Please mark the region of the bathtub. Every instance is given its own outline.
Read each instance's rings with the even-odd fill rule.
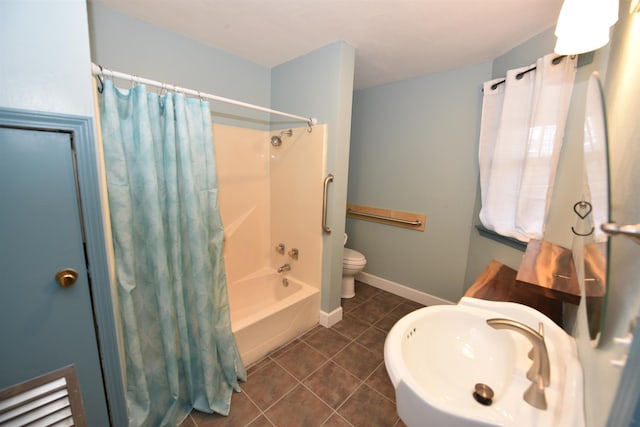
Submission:
[[[279,274],[273,270],[263,270],[228,285],[232,330],[245,367],[250,365],[318,323],[320,308],[320,294],[319,290],[288,275]]]

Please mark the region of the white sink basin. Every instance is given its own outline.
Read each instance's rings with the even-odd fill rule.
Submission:
[[[582,373],[574,340],[546,316],[535,310],[520,304],[488,301],[463,297],[458,304],[426,307],[409,314],[396,323],[389,333],[385,343],[385,365],[395,389],[398,413],[407,426],[544,426],[584,426]],[[545,390],[547,410],[537,409],[524,401],[523,394],[532,382],[525,376],[532,363],[528,356],[532,346],[525,336],[509,330],[497,330],[487,325],[486,320],[491,318],[506,318],[520,322],[537,331],[539,322],[543,322],[545,339],[550,361],[550,384]],[[474,386],[478,383],[486,384],[494,391],[491,405],[483,405],[473,398]]]

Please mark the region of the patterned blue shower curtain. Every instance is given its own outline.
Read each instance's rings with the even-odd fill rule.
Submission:
[[[232,390],[240,391],[238,380],[246,380],[246,374],[231,330],[225,271],[222,255],[223,231],[218,205],[218,188],[208,103],[197,99],[186,99],[183,94],[169,93],[162,96],[147,92],[144,85],[138,85],[128,91],[119,90],[107,79],[100,99],[101,123],[116,269],[116,278],[123,335],[126,370],[126,389],[130,426],[176,426],[192,408],[228,415]]]

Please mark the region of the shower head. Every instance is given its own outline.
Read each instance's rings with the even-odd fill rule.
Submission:
[[[271,142],[272,146],[277,147],[279,147],[282,143],[282,137],[285,136],[292,137],[293,133],[292,129],[286,129],[288,130],[284,130],[280,131],[279,136],[275,135],[271,137]]]
[[[275,147],[279,147],[282,143],[282,138],[281,140],[280,136],[275,136],[275,135],[271,137],[271,145]]]

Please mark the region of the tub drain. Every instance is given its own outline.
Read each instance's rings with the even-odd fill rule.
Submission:
[[[482,383],[477,383],[475,386],[475,391],[473,392],[473,396],[476,401],[481,404],[487,406],[491,405],[494,394],[493,390],[487,385]]]

